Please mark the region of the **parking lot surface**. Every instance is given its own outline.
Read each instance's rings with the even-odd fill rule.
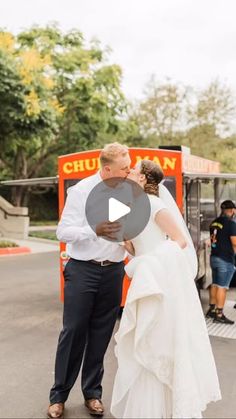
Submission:
[[[54,251],[28,255],[4,257],[0,259],[0,369],[0,418],[44,418],[48,404],[48,394],[53,381],[54,360],[58,337],[62,320],[62,304],[59,298],[59,251]],[[218,369],[223,397],[222,401],[210,404],[204,414],[204,418],[236,418],[236,340],[216,337],[211,337],[212,344]],[[105,418],[111,417],[109,410],[113,380],[116,369],[116,360],[114,354],[114,339],[112,339],[106,358],[103,384],[104,392],[103,400],[106,410]],[[65,418],[90,418],[83,404],[83,400],[80,388],[79,378],[72,391],[66,406]],[[207,302],[207,294],[203,291],[202,298],[204,307]],[[230,300],[235,298],[235,290],[230,289]]]

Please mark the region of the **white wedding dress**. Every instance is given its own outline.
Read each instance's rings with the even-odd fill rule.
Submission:
[[[115,352],[118,360],[118,368],[114,384],[111,407],[111,413],[117,418],[202,418],[202,412],[210,401],[218,401],[221,397],[215,364],[203,314],[199,298],[194,281],[197,267],[194,259],[192,242],[186,249],[181,249],[178,244],[167,238],[154,221],[155,214],[161,209],[166,207],[163,201],[155,196],[149,195],[151,206],[151,214],[149,222],[141,234],[132,240],[135,250],[135,256],[126,266],[126,272],[132,280],[129,290],[119,329],[115,336],[116,342]]]

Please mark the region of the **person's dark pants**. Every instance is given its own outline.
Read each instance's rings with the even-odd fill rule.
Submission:
[[[105,266],[96,265],[91,262],[81,261],[70,259],[67,264],[64,273],[65,283],[64,300],[63,328],[60,334],[58,343],[55,366],[55,382],[50,392],[50,404],[65,402],[78,376],[83,359],[82,378],[82,389],[85,400],[92,398],[100,399],[102,395],[103,362],[106,350],[112,335],[113,330],[119,311],[122,294],[122,287],[124,272],[124,263],[122,262]]]

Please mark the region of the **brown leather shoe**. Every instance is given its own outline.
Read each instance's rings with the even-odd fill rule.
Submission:
[[[64,403],[55,403],[51,405],[50,405],[47,412],[47,418],[52,419],[63,419],[64,415]]]
[[[85,401],[85,405],[88,409],[91,416],[103,416],[104,412],[104,407],[101,401],[102,400],[96,399],[88,399],[86,400]]]

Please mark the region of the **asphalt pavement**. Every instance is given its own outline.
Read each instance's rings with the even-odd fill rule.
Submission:
[[[0,400],[0,419],[21,418],[46,418],[45,414],[48,404],[48,394],[53,381],[55,352],[62,319],[62,304],[59,298],[59,253],[55,248],[54,251],[34,253],[27,255],[4,257],[0,257]],[[223,397],[222,401],[210,404],[204,414],[204,418],[236,418],[236,339],[211,338],[220,379]],[[114,354],[114,339],[112,339],[105,361],[105,373],[103,382],[104,392],[103,400],[106,408],[105,418],[111,417],[109,410],[113,381],[116,369],[116,360]],[[90,418],[83,404],[83,400],[80,388],[80,380],[79,377],[67,401],[65,418]],[[203,292],[203,301],[206,301],[206,296]],[[229,291],[235,294],[234,290]]]

